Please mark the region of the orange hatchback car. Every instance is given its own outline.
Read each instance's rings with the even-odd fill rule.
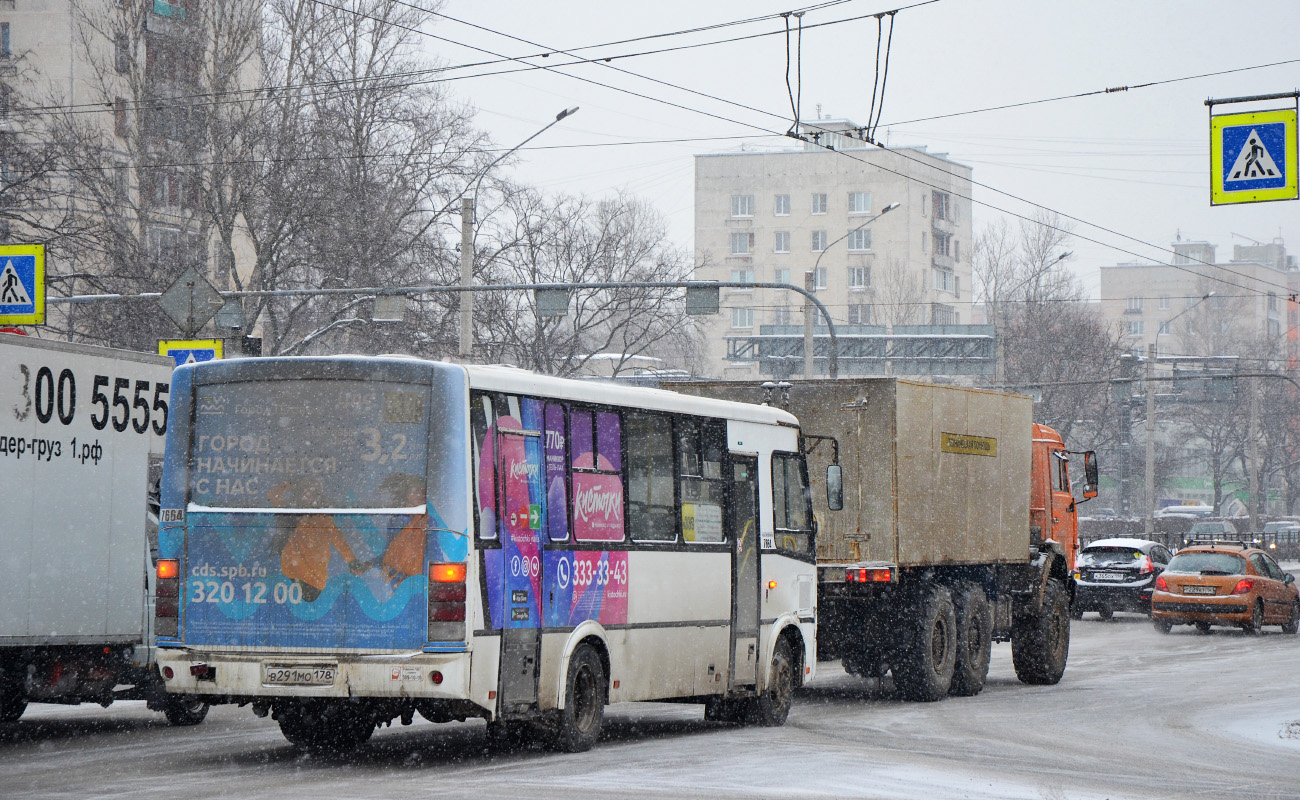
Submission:
[[[1294,576],[1285,573],[1267,553],[1242,543],[1215,543],[1184,548],[1175,554],[1164,571],[1156,580],[1152,597],[1151,616],[1157,630],[1167,634],[1174,624],[1192,624],[1202,633],[1207,633],[1213,624],[1240,626],[1248,633],[1257,633],[1263,625],[1280,624],[1284,633],[1295,634],[1300,630],[1300,596]]]

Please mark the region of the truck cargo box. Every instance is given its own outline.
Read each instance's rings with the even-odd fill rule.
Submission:
[[[818,559],[823,562],[883,562],[905,567],[972,564],[1023,563],[1031,557],[1029,525],[1032,399],[1024,395],[887,378],[796,381],[788,390],[788,409],[798,417],[804,434],[835,437],[843,470],[844,510],[833,513],[827,509],[823,477],[832,457],[831,442],[818,443],[809,458],[809,472],[815,487],[813,499],[818,522]],[[753,383],[692,381],[665,385],[689,394],[763,403],[766,390]],[[783,406],[782,389],[774,389],[772,403]]]
[[[146,571],[149,567],[147,491],[150,456],[161,458],[172,360],[145,354],[0,334],[0,573],[0,646],[142,644],[146,634]]]

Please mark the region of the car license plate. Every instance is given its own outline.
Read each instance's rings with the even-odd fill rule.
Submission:
[[[1213,586],[1199,585],[1189,585],[1182,588],[1183,594],[1200,595],[1213,595],[1217,593],[1217,588]]]
[[[1093,580],[1104,581],[1124,581],[1126,577],[1125,573],[1108,572],[1093,572]]]
[[[262,664],[262,685],[279,686],[326,686],[334,684],[337,674],[337,664]]]

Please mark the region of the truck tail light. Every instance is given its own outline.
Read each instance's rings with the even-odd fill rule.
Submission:
[[[428,635],[430,641],[462,641],[465,635],[466,605],[467,594],[466,567],[465,563],[431,563],[428,569]]]
[[[892,579],[891,569],[887,567],[877,567],[875,568],[851,568],[845,570],[845,580],[849,583],[889,583]]]
[[[1254,587],[1254,580],[1250,578],[1242,578],[1233,589],[1230,594],[1243,594],[1248,592]]]
[[[179,627],[180,568],[178,559],[159,559],[156,566],[155,636],[174,637],[178,635]]]

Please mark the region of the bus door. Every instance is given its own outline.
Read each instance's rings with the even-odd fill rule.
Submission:
[[[756,457],[731,455],[731,476],[729,498],[729,517],[730,537],[733,543],[730,682],[730,687],[757,686],[760,619],[760,592],[758,494],[758,461]]]
[[[543,490],[543,452],[540,432],[499,430],[496,443],[498,456],[497,481],[498,532],[502,548],[503,610],[501,656],[499,676],[499,708],[504,716],[535,710],[537,704],[540,655],[542,536],[545,526],[545,498]]]

